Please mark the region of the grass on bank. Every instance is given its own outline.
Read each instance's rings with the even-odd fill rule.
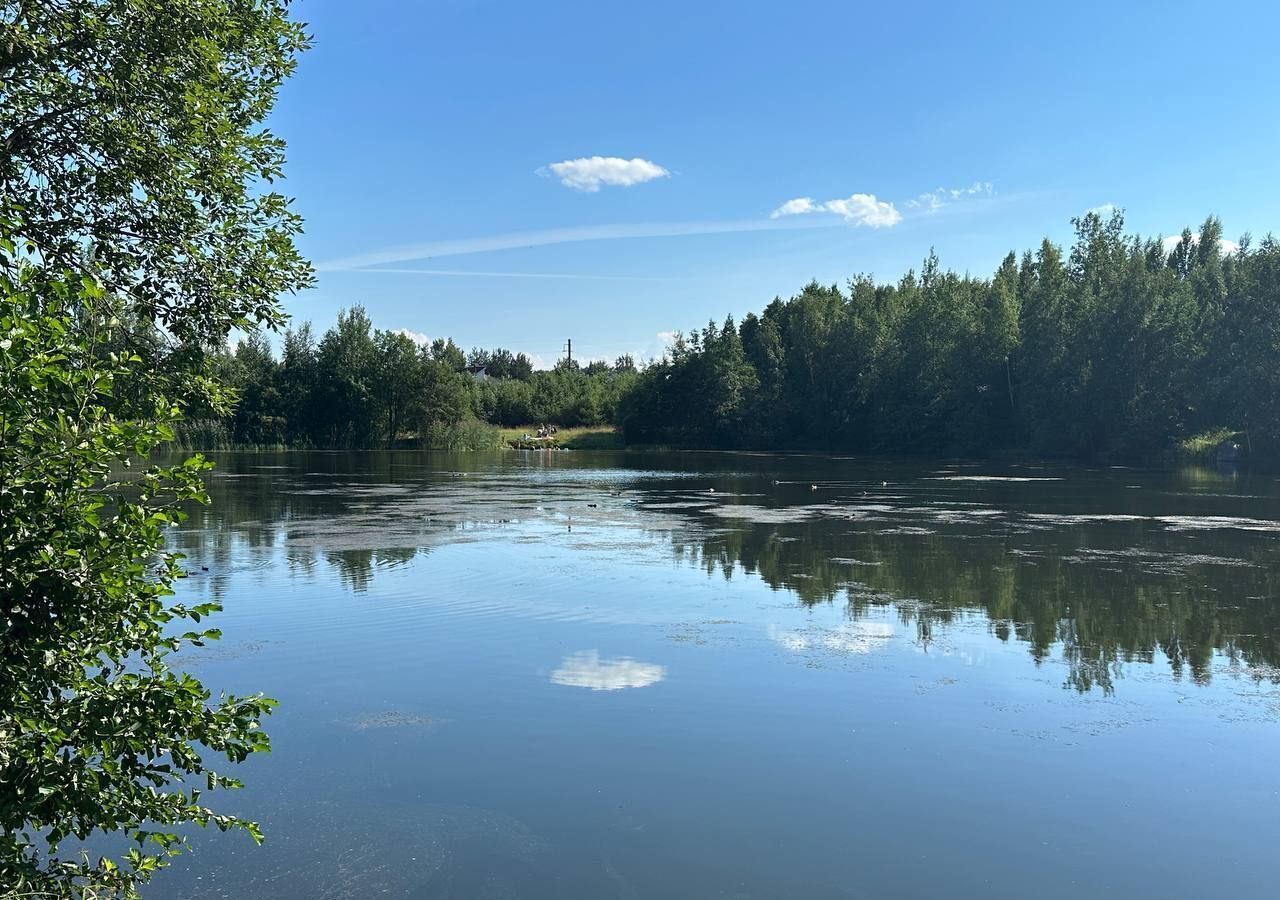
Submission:
[[[1216,428],[1189,437],[1177,443],[1176,456],[1181,459],[1214,461],[1219,446],[1225,441],[1232,440],[1244,447],[1248,446],[1247,437],[1244,433],[1227,428]]]
[[[503,446],[518,449],[542,449],[609,450],[623,449],[624,445],[620,432],[612,426],[598,426],[567,428],[560,428],[553,437],[546,439],[537,439],[532,437],[538,430],[538,426],[520,426],[500,429],[500,435]]]
[[[292,443],[285,441],[274,443],[248,444],[236,441],[227,422],[213,419],[191,419],[179,423],[172,445],[173,449],[185,451],[229,451],[270,452],[288,450],[346,449],[357,450],[441,450],[455,452],[497,450],[506,445],[498,427],[474,418],[467,418],[451,425],[440,425],[425,433],[401,433],[395,440],[388,443],[384,440],[374,445],[348,445],[318,446],[307,443]]]

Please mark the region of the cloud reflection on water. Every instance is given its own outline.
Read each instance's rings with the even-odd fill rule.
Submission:
[[[565,657],[560,666],[551,673],[550,680],[556,684],[586,688],[596,691],[612,691],[650,686],[665,679],[667,670],[663,665],[642,662],[629,658],[601,659],[598,650],[576,652]]]

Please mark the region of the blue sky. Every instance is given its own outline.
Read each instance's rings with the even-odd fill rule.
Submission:
[[[308,222],[300,246],[320,270],[318,288],[287,300],[289,313],[324,330],[342,307],[364,303],[377,326],[528,352],[549,365],[570,336],[579,358],[660,354],[663,334],[758,309],[811,280],[839,284],[859,271],[894,280],[935,247],[945,265],[988,275],[1007,251],[1070,237],[1070,217],[1107,203],[1123,207],[1131,229],[1168,235],[1215,212],[1231,237],[1277,229],[1280,192],[1279,3],[1012,3],[1008,4],[789,2],[409,2],[302,0],[295,7],[316,38],[278,104],[271,126],[290,143],[287,190]]]

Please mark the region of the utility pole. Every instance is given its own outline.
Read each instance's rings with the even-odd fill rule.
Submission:
[[[567,360],[570,368],[572,365],[572,342],[571,338],[567,340],[566,344]]]

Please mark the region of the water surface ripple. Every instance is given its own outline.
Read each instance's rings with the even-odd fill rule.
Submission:
[[[249,787],[222,802],[263,822],[267,844],[194,835],[195,851],[157,879],[150,896],[193,898],[772,898],[1272,897],[1280,866],[1280,484],[1273,477],[1191,469],[1161,472],[750,454],[289,454],[218,454],[210,508],[198,508],[171,539],[190,559],[182,594],[223,600],[223,642],[181,657],[215,689],[265,691],[283,702],[270,724],[276,751],[241,768]]]

